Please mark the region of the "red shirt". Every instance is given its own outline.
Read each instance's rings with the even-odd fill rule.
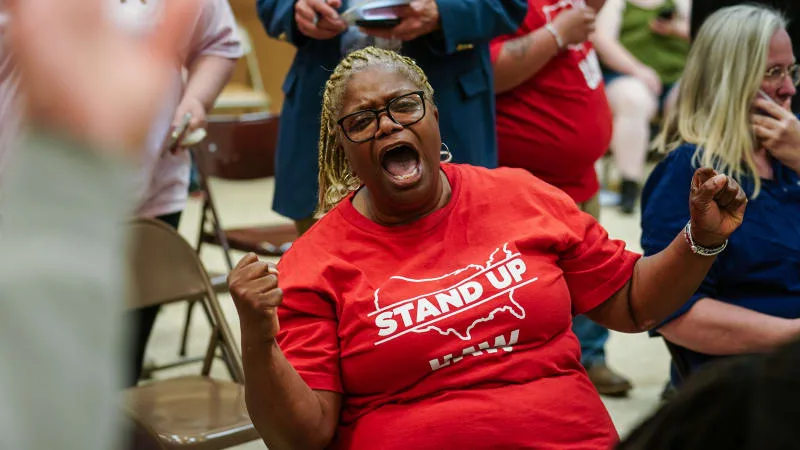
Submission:
[[[290,362],[311,388],[344,393],[340,427],[331,448],[356,450],[529,449],[609,449],[617,440],[616,430],[581,364],[579,344],[571,329],[571,316],[593,309],[614,294],[630,278],[637,255],[626,251],[623,242],[610,240],[602,227],[590,216],[579,211],[568,196],[519,169],[491,170],[464,165],[443,165],[453,190],[448,205],[412,224],[386,228],[367,219],[354,208],[349,196],[293,245],[279,263],[284,300],[278,312],[282,329],[277,341]]]
[[[496,101],[499,165],[524,168],[545,181],[563,190],[579,203],[592,197],[600,190],[594,164],[608,150],[612,129],[612,115],[605,95],[602,74],[595,51],[589,41],[579,45],[572,46],[549,61],[536,75],[510,91],[497,95]],[[526,34],[543,27],[560,13],[574,4],[585,4],[580,0],[529,0],[529,10],[523,23],[516,33],[495,38],[491,44],[492,61],[495,62],[505,41]]]

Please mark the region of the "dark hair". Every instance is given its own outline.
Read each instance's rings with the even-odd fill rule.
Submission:
[[[630,436],[618,445],[617,450],[699,450],[703,449],[752,450],[800,448],[800,346],[799,342],[785,346],[774,353],[736,357],[722,361],[696,373],[675,397],[633,431]]]

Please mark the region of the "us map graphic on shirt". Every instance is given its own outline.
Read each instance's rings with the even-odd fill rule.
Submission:
[[[519,253],[509,249],[507,243],[491,252],[487,260],[468,265],[446,274],[430,278],[412,278],[401,275],[392,276],[383,286],[374,292],[375,311],[367,315],[377,326],[377,338],[373,345],[377,346],[413,333],[434,333],[462,341],[471,341],[473,329],[482,324],[493,321],[501,314],[507,314],[519,320],[525,319],[526,311],[514,297],[515,292],[520,288],[538,280],[529,272]],[[473,352],[496,350],[500,346],[507,346],[518,337],[518,329],[508,338],[498,337],[494,346],[488,342],[479,344],[479,348]],[[432,360],[431,365],[436,371],[435,365]]]
[[[594,49],[589,46],[587,41],[579,44],[569,45],[567,49],[571,52],[576,52],[580,57],[578,65],[583,74],[589,88],[593,90],[599,87],[603,78],[598,58]],[[551,23],[557,16],[565,10],[575,8],[583,8],[587,6],[584,0],[561,0],[554,4],[542,6],[542,12],[548,24]]]

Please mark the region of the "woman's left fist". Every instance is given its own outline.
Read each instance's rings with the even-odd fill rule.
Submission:
[[[730,177],[722,174],[717,174],[715,170],[708,168],[699,168],[693,176],[689,201],[690,207],[692,238],[699,245],[709,248],[715,248],[721,246],[728,238],[742,223],[747,202],[747,196],[736,181]]]

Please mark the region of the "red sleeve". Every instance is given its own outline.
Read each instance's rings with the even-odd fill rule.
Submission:
[[[569,229],[569,245],[560,253],[559,265],[563,271],[571,296],[573,314],[578,315],[588,312],[604,302],[625,285],[632,275],[635,263],[642,256],[626,250],[624,241],[610,239],[605,229],[591,216],[581,211],[572,203],[563,215],[563,222]]]
[[[281,329],[276,340],[287,359],[311,389],[343,392],[340,368],[340,354],[337,331],[338,327],[337,309],[334,301],[304,282],[301,277],[291,275],[305,272],[300,264],[293,264],[294,258],[287,254],[282,258],[279,268],[281,274],[280,283],[284,298],[278,309],[279,322]]]
[[[532,207],[528,214],[542,216],[538,225],[539,229],[536,233],[550,235],[552,240],[552,251],[558,255],[558,265],[561,269],[570,294],[573,315],[579,315],[594,309],[612,296],[632,277],[634,266],[641,255],[626,250],[624,241],[611,239],[604,228],[590,215],[581,211],[573,200],[566,193],[534,176],[527,171],[518,169],[500,168],[494,169],[495,173],[505,172],[509,178],[508,185],[526,186],[526,189],[517,191],[516,195],[525,197],[525,201]]]

